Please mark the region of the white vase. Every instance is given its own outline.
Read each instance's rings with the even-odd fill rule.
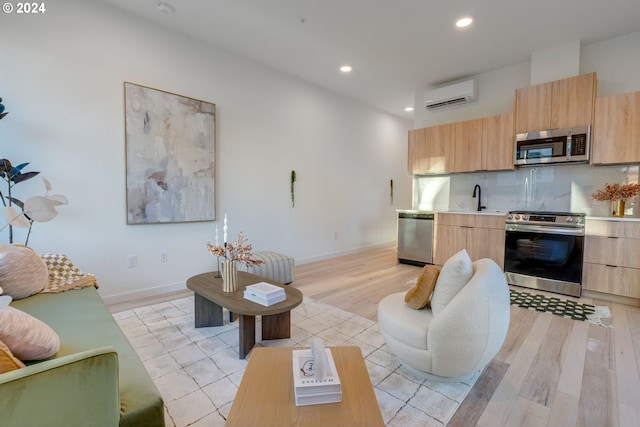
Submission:
[[[224,261],[221,263],[223,290],[225,292],[235,292],[237,289],[237,261]]]

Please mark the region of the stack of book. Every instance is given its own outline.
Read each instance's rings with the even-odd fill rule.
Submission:
[[[246,286],[244,293],[244,298],[262,305],[269,306],[285,300],[286,298],[285,290],[283,288],[264,282],[260,282],[252,285]]]
[[[314,361],[311,349],[307,350],[293,350],[293,371],[295,402],[296,406],[302,406],[318,404],[335,403],[342,401],[341,383],[337,371],[330,349],[325,349],[328,361],[327,372],[327,377],[323,380],[319,380],[315,378]]]

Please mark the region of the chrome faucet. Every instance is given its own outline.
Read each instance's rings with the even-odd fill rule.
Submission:
[[[486,209],[486,207],[481,205],[481,188],[479,185],[475,185],[472,197],[475,198],[476,198],[476,190],[477,192],[478,203],[477,210],[479,213],[482,209]]]

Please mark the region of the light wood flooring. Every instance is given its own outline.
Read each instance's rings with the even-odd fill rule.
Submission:
[[[611,327],[604,327],[512,306],[509,332],[501,350],[483,372],[464,402],[448,425],[493,427],[504,426],[640,426],[640,308],[584,298],[580,302],[609,306],[612,312]],[[418,275],[421,268],[397,263],[393,246],[296,266],[294,286],[302,291],[304,295],[376,321],[378,302],[388,294],[408,290],[412,285],[407,283]],[[112,312],[154,303],[156,299],[148,299],[110,306]],[[177,298],[191,292],[186,291],[163,296],[159,300]]]

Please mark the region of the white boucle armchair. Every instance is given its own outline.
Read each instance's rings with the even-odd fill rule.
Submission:
[[[509,289],[502,270],[492,259],[481,259],[471,263],[473,273],[470,280],[443,306],[436,301],[432,301],[433,310],[428,308],[418,310],[411,308],[404,302],[405,292],[392,294],[384,298],[379,304],[378,313],[379,326],[389,348],[404,364],[442,380],[451,380],[469,376],[483,369],[486,365],[497,353],[505,340],[510,320],[510,304]],[[439,286],[445,286],[437,281],[433,299]]]

